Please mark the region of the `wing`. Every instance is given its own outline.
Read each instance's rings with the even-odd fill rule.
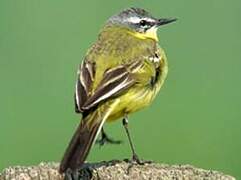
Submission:
[[[84,60],[81,65],[77,74],[78,76],[78,78],[76,82],[75,93],[75,111],[78,113],[82,112],[81,108],[83,105],[87,100],[90,95],[91,90],[94,79],[95,73],[95,63],[89,62],[85,60]]]
[[[91,90],[94,80],[95,70],[95,66],[91,65],[86,62],[83,63],[80,69],[79,76],[76,85],[75,99],[76,103],[76,108],[77,112],[82,112],[90,109],[94,107],[100,103],[110,98],[117,96],[122,93],[136,83],[133,74],[142,64],[141,61],[136,61],[129,64],[124,65],[120,65],[116,67],[106,70],[101,81],[93,93],[90,94]]]

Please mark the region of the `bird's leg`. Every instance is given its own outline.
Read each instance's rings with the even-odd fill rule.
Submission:
[[[134,145],[133,145],[132,141],[128,128],[128,119],[127,116],[124,117],[122,122],[126,132],[129,142],[130,146],[131,146],[132,156],[132,163],[133,161],[140,165],[144,165],[146,163],[150,163],[153,161],[144,161],[140,160],[138,156],[135,151]]]
[[[128,119],[126,115],[125,117],[124,117],[122,122],[126,132],[128,139],[131,149],[132,153],[132,161],[133,161],[139,164],[143,164],[142,163],[138,157],[138,156],[135,151],[134,145],[133,145],[132,141],[128,128]]]
[[[109,137],[108,136],[102,127],[101,132],[101,139],[96,141],[96,143],[100,145],[100,146],[104,146],[103,145],[108,143],[109,144],[120,144],[123,142],[120,140],[115,140]]]

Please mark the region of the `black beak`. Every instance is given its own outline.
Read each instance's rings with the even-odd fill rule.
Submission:
[[[163,18],[160,19],[159,18],[156,24],[158,26],[160,26],[174,22],[178,19],[174,18],[171,18],[169,19]]]

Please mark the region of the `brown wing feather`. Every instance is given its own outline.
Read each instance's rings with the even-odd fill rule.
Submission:
[[[92,87],[93,82],[95,73],[95,64],[84,60],[80,67],[79,71],[78,72],[78,78],[76,83],[75,98],[75,109],[77,113],[83,112],[81,108],[88,98],[90,91]]]
[[[120,78],[104,85],[105,86],[100,86],[96,91],[93,96],[90,97],[82,107],[82,110],[88,110],[103,101],[107,99],[118,95],[129,88],[131,86],[135,83],[135,82],[131,76],[129,75],[125,75]]]
[[[132,63],[115,67],[108,70],[104,73],[103,78],[93,94],[91,96],[88,94],[90,91],[93,81],[94,74],[95,70],[89,71],[92,69],[90,68],[84,68],[88,66],[83,63],[83,64],[80,71],[80,78],[79,83],[77,80],[77,84],[76,93],[81,93],[79,94],[78,94],[76,99],[79,98],[79,102],[77,102],[78,111],[83,112],[88,110],[94,107],[100,103],[108,99],[118,95],[122,93],[134,84],[135,84],[135,79],[133,75],[133,74],[136,70],[142,66],[142,62],[140,61],[134,61]]]

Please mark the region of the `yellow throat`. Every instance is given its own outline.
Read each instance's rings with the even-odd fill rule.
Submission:
[[[129,33],[140,39],[149,39],[147,38],[151,39],[155,39],[153,40],[158,41],[157,30],[157,29],[158,28],[154,27],[148,30],[144,33],[136,32],[131,32]]]

